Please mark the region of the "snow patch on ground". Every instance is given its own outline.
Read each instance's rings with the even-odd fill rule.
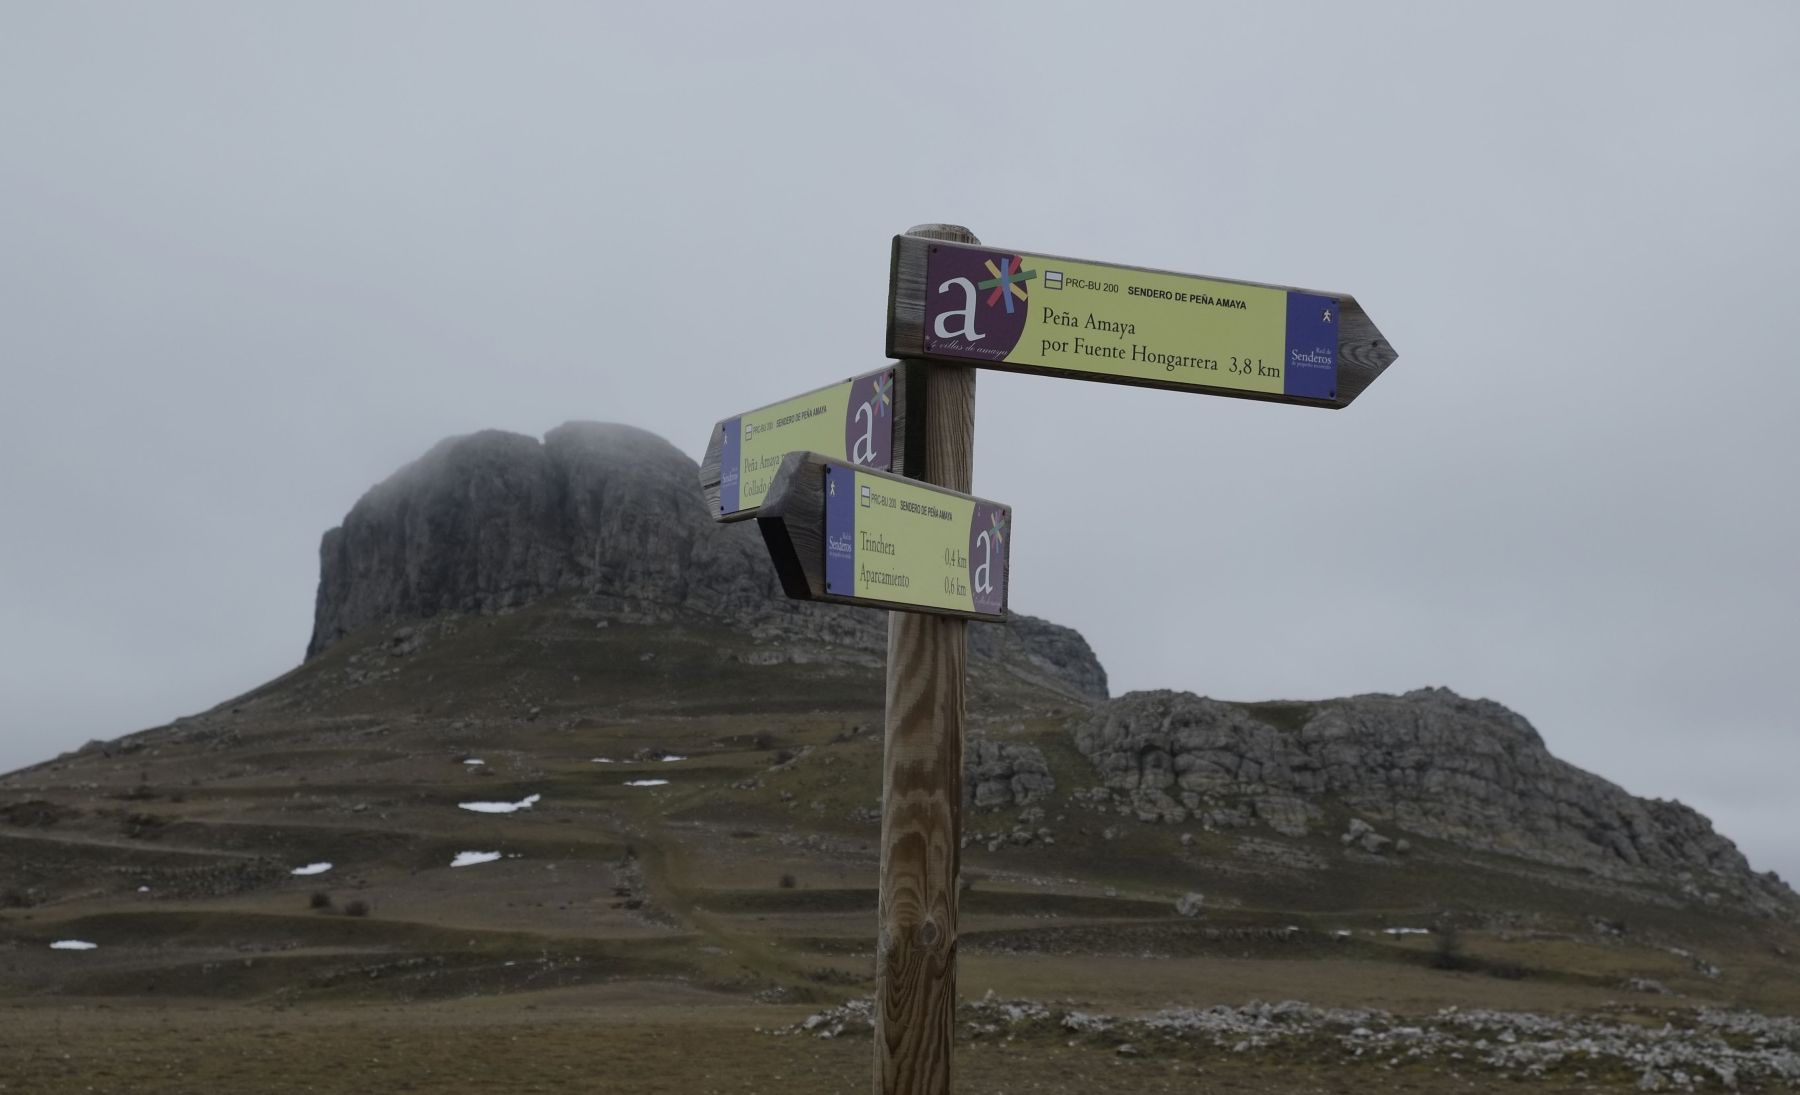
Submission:
[[[660,758],[662,762],[675,762],[684,761],[688,759],[685,755],[667,754]]]
[[[1384,929],[1385,933],[1391,936],[1424,935],[1432,934],[1430,929],[1422,928],[1415,928],[1400,927]]]
[[[516,803],[492,802],[469,802],[459,803],[459,808],[473,812],[495,814],[508,814],[530,808],[542,799],[540,794],[533,794]]]
[[[635,780],[626,781],[625,785],[633,787],[647,787],[667,785],[669,781],[665,779],[639,779]]]
[[[293,876],[311,876],[323,874],[333,869],[333,864],[329,862],[317,862],[293,869],[290,873]]]
[[[502,853],[498,852],[463,851],[457,854],[450,865],[453,869],[498,861],[502,857]]]
[[[618,763],[611,758],[603,757],[595,757],[591,759],[591,763],[607,764]]]
[[[462,761],[463,764],[469,766],[482,766],[486,764],[485,760],[477,758],[469,758]]]
[[[50,949],[70,951],[85,951],[97,949],[97,944],[80,940],[61,940],[50,943]]]

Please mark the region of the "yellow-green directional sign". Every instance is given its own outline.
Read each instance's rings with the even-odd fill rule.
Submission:
[[[1328,407],[1344,407],[1396,357],[1354,298],[1345,295],[1188,275],[903,236],[895,238],[887,349],[892,356],[952,361],[981,367]]]
[[[758,514],[758,521],[787,594],[799,598],[985,619],[1003,619],[1006,610],[1009,551],[1012,535],[1010,507],[811,453],[795,453],[785,459]]]
[[[900,363],[720,421],[714,427],[700,471],[701,484],[714,517],[722,522],[754,517],[784,456],[797,451],[815,451],[879,470],[904,471],[908,449],[907,414],[908,369]]]

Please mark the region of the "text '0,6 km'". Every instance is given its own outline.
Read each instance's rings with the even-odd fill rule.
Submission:
[[[1397,356],[1353,296],[1194,276],[903,236],[894,240],[888,332],[889,355],[954,361],[979,367],[1334,408],[1349,405]]]
[[[794,453],[784,460],[757,518],[786,593],[797,598],[988,620],[1003,619],[1006,613],[1009,551],[1012,535],[1010,507],[811,453]]]

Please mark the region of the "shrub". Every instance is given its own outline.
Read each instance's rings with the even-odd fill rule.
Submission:
[[[1530,969],[1522,964],[1511,960],[1491,960],[1483,964],[1484,972],[1493,977],[1508,980],[1521,980],[1527,978],[1530,974]]]
[[[344,908],[344,914],[353,917],[366,917],[371,909],[365,901],[358,899],[347,903]]]
[[[1442,970],[1466,970],[1474,968],[1478,965],[1463,954],[1463,943],[1459,929],[1454,923],[1444,922],[1437,925],[1434,951],[1431,961],[1433,967]]]
[[[806,972],[807,979],[816,983],[845,986],[862,986],[866,979],[851,972],[830,967],[820,967]]]
[[[797,885],[797,880],[793,874],[782,874],[779,880],[779,886],[783,889],[794,889]]]
[[[313,893],[310,898],[309,908],[316,910],[330,909],[333,904],[332,899],[328,893],[322,891]]]

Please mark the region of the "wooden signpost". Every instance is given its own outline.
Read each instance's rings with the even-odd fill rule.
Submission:
[[[984,247],[963,227],[932,225],[912,229],[893,243],[887,336],[891,367],[717,424],[700,475],[716,520],[756,518],[786,593],[795,598],[889,609],[873,1090],[881,1095],[941,1095],[951,1088],[960,858],[967,621],[1005,618],[1013,520],[1010,508],[971,497],[976,367],[1334,408],[1346,407],[1395,360],[1395,352],[1351,296],[1169,273]],[[884,377],[891,387],[891,432],[884,433],[878,408]]]

